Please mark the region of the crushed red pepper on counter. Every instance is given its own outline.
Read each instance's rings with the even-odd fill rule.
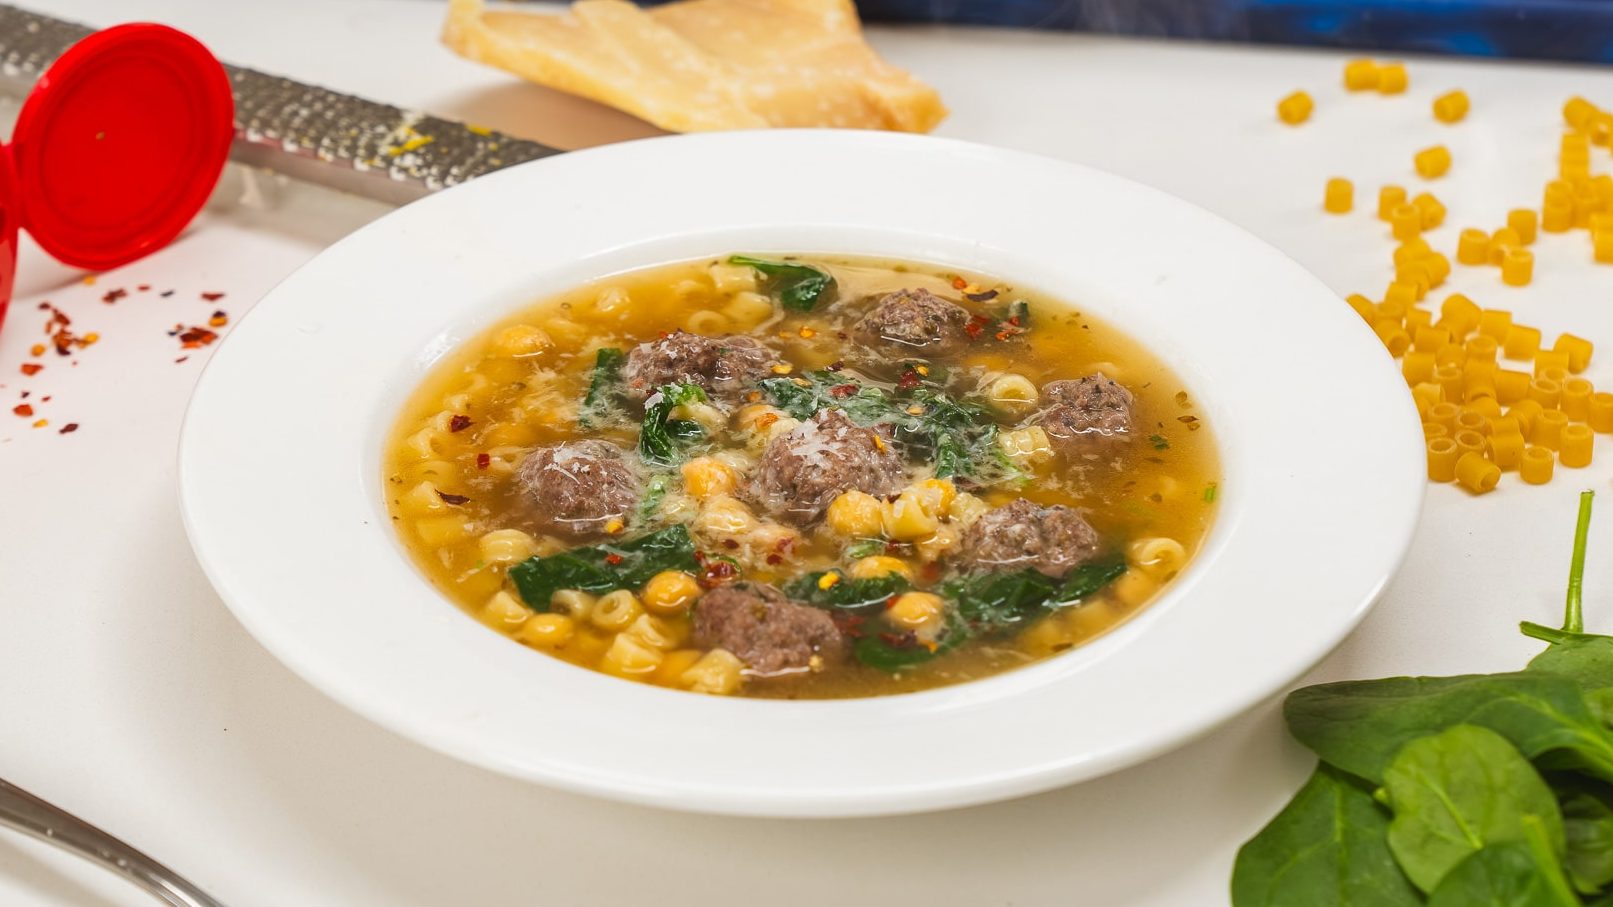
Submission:
[[[21,366],[21,373],[26,376],[32,376],[37,374],[43,370],[44,366],[37,363],[23,363]]]
[[[228,324],[228,314],[222,310],[216,310],[209,319],[208,323],[210,327],[222,327]]]
[[[117,288],[106,292],[101,298],[101,301],[106,304],[112,304],[125,297],[129,294],[125,288]]]
[[[211,344],[217,340],[218,334],[210,329],[200,326],[193,325],[188,327],[180,323],[175,325],[173,329],[168,332],[169,336],[177,336],[183,349],[197,349]]]
[[[212,291],[210,292],[202,292],[200,295],[201,299],[210,302],[216,301],[223,298],[226,294],[222,292]]]
[[[76,423],[68,423],[59,429],[59,434],[69,434],[78,430],[80,424]]]
[[[24,403],[13,407],[13,413],[20,417],[30,417],[34,415],[33,407],[29,404]]]

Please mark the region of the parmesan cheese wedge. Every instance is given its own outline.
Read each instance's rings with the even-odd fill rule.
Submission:
[[[827,126],[924,132],[933,128],[947,113],[935,90],[880,59],[865,41],[851,0],[681,0],[645,11],[625,0],[577,0],[564,15],[485,10],[483,0],[452,0],[443,33],[444,43],[463,57],[492,65],[539,84],[616,107],[665,129],[682,132],[746,128]]]

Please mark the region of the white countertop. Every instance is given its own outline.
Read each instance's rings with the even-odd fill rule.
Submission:
[[[1223,903],[1233,852],[1296,788],[1311,760],[1284,736],[1273,702],[1180,751],[1101,780],[1019,801],[932,815],[872,820],[803,822],[709,818],[610,804],[510,781],[439,756],[366,723],[296,679],[250,640],[214,595],[188,552],[175,500],[174,447],[188,392],[210,349],[181,356],[173,324],[202,324],[216,307],[237,318],[271,285],[329,243],[386,209],[301,187],[271,190],[270,203],[239,204],[238,175],[180,243],[88,285],[29,246],[0,354],[0,775],[146,849],[230,904],[413,907],[450,904],[1091,905],[1186,907]],[[1437,239],[1448,251],[1461,225],[1497,226],[1508,207],[1536,204],[1554,166],[1561,102],[1571,93],[1613,103],[1613,69],[1415,59],[1407,96],[1347,95],[1338,87],[1342,54],[915,26],[874,30],[879,49],[939,87],[953,111],[939,133],[1076,160],[1150,183],[1216,211],[1283,249],[1342,292],[1380,293],[1389,278],[1387,230],[1370,216],[1379,182],[1413,185],[1411,152],[1442,140],[1456,160],[1450,176],[1429,185],[1452,209]],[[1515,632],[1518,619],[1557,619],[1578,490],[1612,490],[1613,445],[1602,439],[1597,463],[1536,489],[1509,477],[1486,499],[1434,487],[1406,567],[1365,625],[1307,679],[1512,669],[1538,648]],[[186,28],[227,60],[574,148],[653,132],[622,115],[530,86],[453,56],[434,41],[444,6],[422,0],[303,0],[263,4],[169,0],[53,0],[49,13],[101,25],[138,17]],[[1592,266],[1584,233],[1544,238],[1532,287],[1504,288],[1491,270],[1458,269],[1452,287],[1554,333],[1569,328],[1613,349],[1613,267]],[[0,903],[22,907],[149,903],[97,870],[11,834],[0,834]],[[102,341],[29,379],[18,373],[43,324],[47,299]],[[1593,531],[1586,606],[1592,629],[1613,627],[1613,495],[1607,495]],[[1357,213],[1340,219],[1318,210],[1324,180],[1334,174],[1357,180]],[[1313,122],[1295,130],[1274,122],[1274,101],[1301,86],[1318,99]],[[1428,99],[1450,86],[1468,90],[1474,110],[1455,128],[1432,121]],[[49,426],[37,430],[9,411],[24,388]],[[1294,439],[1296,457],[1311,443],[1367,443],[1341,424],[1337,438]],[[1596,364],[1589,377],[1613,382],[1613,365]],[[106,306],[101,295],[121,286],[130,296]]]

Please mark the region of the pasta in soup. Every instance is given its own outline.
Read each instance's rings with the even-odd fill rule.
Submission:
[[[850,697],[913,691],[987,676],[1064,651],[1122,622],[1173,580],[1199,547],[1215,511],[1217,461],[1211,435],[1192,395],[1156,358],[1112,328],[1067,305],[1005,282],[918,264],[823,256],[734,256],[640,270],[564,293],[501,323],[447,356],[410,399],[385,449],[386,498],[401,540],[433,583],[474,617],[523,644],[577,665],[656,685],[702,693],[792,698]]]

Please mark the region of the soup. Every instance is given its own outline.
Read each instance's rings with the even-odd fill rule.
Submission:
[[[702,693],[792,698],[854,697],[921,690],[987,676],[1064,651],[1122,622],[1173,579],[1199,546],[1215,511],[1217,463],[1212,438],[1191,394],[1155,357],[1107,325],[1036,292],[992,279],[915,264],[830,256],[735,256],[636,271],[564,293],[499,324],[444,358],[409,401],[385,450],[386,499],[402,542],[435,585],[477,619],[523,644],[577,665],[642,682]]]

